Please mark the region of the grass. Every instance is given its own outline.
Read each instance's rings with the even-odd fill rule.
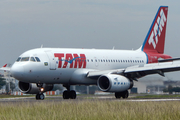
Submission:
[[[132,98],[145,99],[155,99],[168,98],[180,98],[180,95],[171,95],[167,94],[169,95],[143,95],[134,97]]]
[[[5,103],[0,103],[0,119],[3,120],[22,120],[26,119],[27,120],[82,120],[86,119],[87,120],[108,120],[112,119],[115,120],[148,120],[146,119],[153,120],[175,120],[180,118],[180,103],[179,101],[157,102],[136,102],[120,101],[98,100],[65,100],[61,101],[47,101],[27,102],[23,102],[13,103],[9,102]]]

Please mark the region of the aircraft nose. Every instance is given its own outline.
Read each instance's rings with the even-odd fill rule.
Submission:
[[[10,70],[13,77],[19,80],[23,77],[24,71],[24,67],[21,65],[14,64],[11,68],[11,70]]]

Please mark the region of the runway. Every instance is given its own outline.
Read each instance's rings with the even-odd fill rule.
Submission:
[[[77,98],[75,99],[63,99],[62,96],[45,96],[47,97],[43,100],[36,100],[35,97],[25,97],[27,96],[22,97],[6,98],[0,98],[0,103],[7,102],[30,102],[45,101],[53,102],[64,101],[69,101],[67,100],[73,101],[77,101],[92,100],[97,100],[101,101],[105,100],[114,101],[122,101],[137,102],[152,102],[167,101],[180,101],[180,97],[179,99],[177,98],[166,98],[158,99],[160,98],[156,99],[141,99],[133,98],[132,96],[127,99],[117,99],[113,96],[105,96],[107,95],[103,96],[89,95],[83,95],[81,96],[77,96]]]

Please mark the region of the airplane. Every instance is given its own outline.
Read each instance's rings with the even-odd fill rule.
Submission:
[[[144,41],[140,48],[136,50],[95,49],[87,49],[65,48],[38,48],[27,51],[20,55],[10,69],[6,65],[1,68],[1,70],[6,70],[10,71],[13,77],[19,80],[19,88],[21,92],[28,94],[36,94],[36,100],[43,100],[45,97],[43,93],[47,91],[51,91],[54,84],[61,84],[68,89],[63,92],[63,99],[76,99],[76,91],[70,89],[70,85],[97,85],[100,90],[104,92],[114,92],[116,98],[128,98],[129,94],[128,90],[132,88],[134,84],[134,81],[138,81],[138,79],[147,75],[156,74],[163,76],[165,72],[171,72],[180,70],[180,63],[178,62],[179,58],[172,58],[171,56],[164,54],[164,48],[167,22],[168,6],[160,6]]]

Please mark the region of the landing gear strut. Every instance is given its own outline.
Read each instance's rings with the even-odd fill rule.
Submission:
[[[44,100],[45,97],[43,93],[44,92],[43,83],[39,84],[40,83],[37,83],[37,87],[39,87],[39,92],[40,93],[36,94],[36,100]]]
[[[66,89],[63,93],[63,99],[76,99],[76,92],[74,90],[70,90],[70,85],[64,85],[62,86],[66,87],[67,91]]]
[[[129,94],[130,93],[126,90],[127,91],[119,92],[115,92],[115,97],[118,99],[122,97],[124,99],[128,98]]]

